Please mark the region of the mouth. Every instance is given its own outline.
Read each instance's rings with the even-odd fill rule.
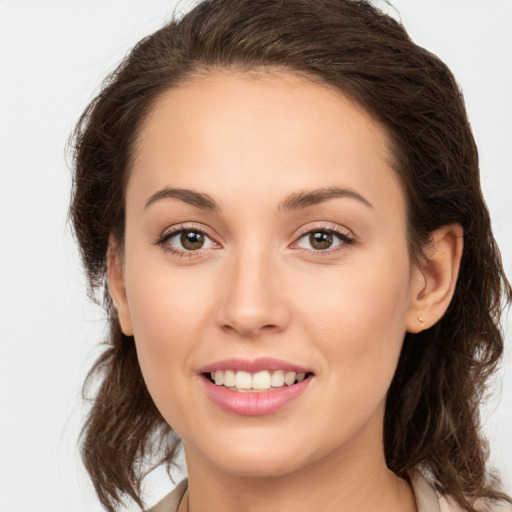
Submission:
[[[239,392],[252,392],[259,393],[290,386],[296,385],[313,376],[313,372],[297,372],[283,369],[271,370],[265,370],[254,373],[231,369],[225,370],[217,370],[210,372],[204,372],[202,376],[217,386],[221,386],[232,391]]]
[[[245,416],[260,416],[275,413],[298,402],[309,387],[314,378],[315,374],[309,369],[271,358],[260,358],[252,361],[237,359],[224,360],[202,368],[199,373],[207,395],[215,404],[228,413]]]

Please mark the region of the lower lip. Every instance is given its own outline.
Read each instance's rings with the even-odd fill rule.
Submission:
[[[231,390],[223,386],[218,386],[205,377],[202,378],[209,396],[219,407],[228,412],[241,415],[252,416],[267,415],[278,411],[300,397],[307,387],[312,379],[312,375],[301,382],[288,386],[273,388],[267,391],[257,392],[239,392]]]

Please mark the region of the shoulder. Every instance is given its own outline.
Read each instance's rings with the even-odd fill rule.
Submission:
[[[478,502],[474,505],[476,510],[479,512],[512,512],[512,504],[505,502],[496,502],[488,500],[478,500]],[[439,498],[440,512],[466,512],[461,507],[448,497],[440,496]]]
[[[178,484],[172,492],[167,495],[160,501],[155,505],[145,512],[177,512],[180,503],[187,489],[188,484],[188,480],[186,479]]]
[[[448,496],[444,496],[437,492],[428,480],[416,469],[409,474],[411,486],[416,499],[417,508],[418,512],[467,512]],[[479,512],[512,512],[512,504],[505,502],[495,502],[488,500],[478,500],[474,507]]]

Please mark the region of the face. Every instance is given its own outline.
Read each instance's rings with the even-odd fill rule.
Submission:
[[[134,334],[139,360],[148,389],[163,417],[183,439],[189,460],[238,475],[273,475],[290,473],[325,458],[359,457],[367,449],[381,449],[384,403],[410,319],[417,272],[410,262],[407,243],[405,198],[391,160],[386,137],[381,127],[339,91],[286,74],[249,75],[217,72],[173,89],[162,95],[142,127],[127,188],[125,247],[118,271],[111,272],[110,282],[125,334]]]

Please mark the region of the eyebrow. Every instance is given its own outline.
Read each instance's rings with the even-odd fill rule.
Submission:
[[[144,207],[146,209],[154,203],[165,198],[176,198],[186,203],[201,209],[206,210],[216,211],[220,212],[220,208],[214,199],[206,193],[201,193],[190,189],[176,188],[165,188],[158,191],[147,200]]]
[[[328,187],[294,193],[287,197],[284,201],[278,208],[279,211],[291,211],[306,208],[333,198],[343,198],[354,199],[371,208],[373,208],[371,203],[357,192],[349,188],[341,188],[336,186]]]
[[[346,198],[355,200],[373,209],[372,204],[357,192],[349,188],[342,188],[335,186],[316,189],[301,191],[289,195],[278,207],[278,212],[293,211],[306,208],[333,198]],[[174,198],[201,209],[219,212],[221,211],[220,207],[212,197],[205,193],[198,192],[190,189],[176,188],[165,188],[158,191],[147,200],[144,208],[146,209],[154,203],[160,200],[168,198]]]

